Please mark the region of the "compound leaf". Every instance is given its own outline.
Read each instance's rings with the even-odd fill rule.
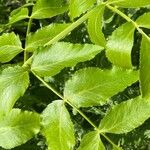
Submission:
[[[140,76],[141,92],[143,97],[148,96],[150,96],[150,68],[149,70],[150,64],[150,52],[149,54],[150,46],[150,41],[146,38],[143,35],[141,47],[140,62]]]
[[[18,35],[17,37],[15,34],[16,33],[11,32],[13,33],[4,33],[4,34],[0,36],[0,62],[5,63],[5,62],[9,62],[12,59],[18,54],[23,51],[22,47],[21,46],[21,42]]]
[[[19,109],[13,109],[2,119],[1,117],[0,126],[0,146],[6,149],[11,149],[15,147],[23,144],[29,140],[33,137],[39,132],[40,128],[40,116],[37,114],[32,112],[26,111],[22,111]]]
[[[31,18],[38,19],[50,18],[63,13],[67,11],[68,9],[68,5],[65,1],[64,3],[64,0],[37,0],[37,1],[34,7],[33,6],[33,11],[31,17]]]
[[[51,46],[48,46],[40,50],[39,51],[35,56],[31,67],[32,71],[41,76],[51,76],[55,75],[60,72],[63,68],[73,66],[77,64],[78,62],[82,62],[91,59],[103,49],[102,47],[90,44],[74,44],[62,42],[59,42]]]
[[[150,13],[146,13],[144,14],[137,19],[136,22],[140,27],[142,27],[150,29],[150,22],[149,17],[150,19]]]
[[[18,98],[23,95],[27,88],[29,83],[29,79],[28,72],[26,70],[19,66],[15,66],[17,67],[11,67],[4,69],[1,75],[0,76],[0,111],[7,113],[7,112],[11,110],[15,103]]]
[[[105,150],[105,148],[100,138],[99,132],[98,134],[96,131],[92,131],[92,132],[87,133],[83,138],[81,142],[80,147],[76,150]]]
[[[150,103],[147,99],[143,99],[140,97],[137,98],[123,102],[113,107],[106,115],[102,120],[100,123],[100,124],[99,128],[101,132],[105,132],[119,134],[126,133],[131,131],[137,127],[144,123],[144,121],[148,119],[150,117],[150,113],[149,109],[150,107]]]
[[[75,143],[74,130],[73,124],[70,118],[70,116],[65,106],[64,105],[63,101],[59,100],[56,100],[58,101],[55,101],[49,105],[47,107],[42,114],[43,121],[42,122],[43,128],[42,133],[46,138],[49,149],[50,150],[68,150],[73,149]]]
[[[28,51],[32,51],[36,50],[39,46],[42,46],[52,39],[66,28],[70,25],[68,24],[51,24],[51,25],[44,27],[38,30],[34,33],[33,34],[29,34],[28,38],[27,39],[27,43],[26,50]]]
[[[73,76],[70,80],[66,82],[64,91],[64,95],[65,99],[67,99],[73,104],[78,107],[89,107],[95,105],[102,105],[106,103],[109,99],[111,97],[119,92],[123,91],[125,88],[138,80],[138,73],[135,71],[128,71],[121,69],[115,68],[111,70],[103,70],[96,68],[85,68],[87,69],[82,69],[77,72]]]
[[[107,43],[106,48],[106,54],[108,58],[114,65],[130,69],[131,68],[132,68],[131,54],[134,40],[134,35],[135,27],[130,23],[125,23],[114,31],[112,35],[110,37]]]
[[[71,18],[72,19],[73,19],[80,16],[81,14],[85,12],[94,5],[95,2],[96,4],[96,0],[87,0],[89,1],[85,0],[82,0],[82,2],[79,0],[70,0],[69,11],[70,11],[69,14]]]
[[[9,18],[9,23],[7,24],[13,24],[24,19],[29,18],[28,13],[28,8],[20,8],[22,9],[17,9],[13,11],[12,12]]]
[[[135,3],[135,0],[108,0],[108,2],[112,2],[111,3],[120,7],[129,8],[143,7],[148,6],[150,5],[150,1],[148,0],[137,0]]]
[[[102,27],[103,15],[105,6],[104,5],[100,5],[100,6],[96,8],[96,9],[90,16],[88,20],[88,31],[91,41],[94,43],[104,47],[106,43],[104,35],[102,31]]]

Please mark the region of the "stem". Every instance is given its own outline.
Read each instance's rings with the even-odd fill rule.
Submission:
[[[24,63],[26,62],[28,55],[27,57],[26,47],[27,43],[27,39],[31,29],[32,22],[32,18],[29,18],[27,29],[26,36],[25,46],[24,55]]]
[[[40,77],[37,75],[36,74],[36,73],[32,71],[32,72],[36,77],[37,78],[49,89],[53,92],[59,97],[62,99],[64,99],[62,95],[56,91],[53,87],[46,82]]]
[[[28,27],[27,26],[26,38],[27,38],[30,32],[32,23],[32,18],[29,18]]]
[[[24,64],[26,62],[27,58],[27,53],[25,48],[24,50]]]
[[[98,131],[99,133],[99,129],[97,127],[86,115],[74,105],[68,100],[65,99],[66,104],[67,103],[79,113],[90,125],[94,127],[94,129]]]
[[[112,5],[106,4],[107,7],[111,10],[116,13],[129,22],[131,22],[133,25],[139,32],[140,33],[149,41],[150,41],[150,37],[142,30],[136,22],[135,22],[129,17],[123,13],[115,7],[110,6]]]
[[[55,43],[64,37],[73,30],[85,21],[86,21],[93,10],[93,9],[86,14],[77,20],[78,21],[73,22],[70,26],[65,29],[51,40],[44,45],[45,46],[50,45]]]
[[[32,72],[36,77],[37,78],[49,89],[54,92],[54,93],[68,104],[78,112],[90,125],[94,127],[95,130],[106,138],[107,141],[111,143],[109,144],[111,144],[118,149],[119,149],[117,145],[110,140],[105,134],[99,132],[101,131],[98,129],[98,128],[86,115],[74,105],[68,100],[64,99],[64,97],[50,85],[46,82],[40,77],[37,75],[36,74],[36,73],[32,71]]]
[[[104,133],[100,133],[111,145],[112,143],[112,147],[113,145],[116,149],[121,150],[121,148],[119,147],[110,140]]]

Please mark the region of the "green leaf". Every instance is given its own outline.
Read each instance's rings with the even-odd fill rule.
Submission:
[[[80,150],[105,150],[105,148],[100,138],[99,132],[98,134],[96,131],[91,131],[93,132],[90,132],[84,136],[82,140],[79,148],[77,149]]]
[[[65,106],[64,105],[63,101],[59,100],[57,100],[47,106],[47,107],[42,114],[43,122],[42,120],[43,128],[42,133],[46,138],[49,150],[72,150],[75,144],[74,129],[73,124],[70,118],[70,116]]]
[[[83,13],[87,11],[89,9],[94,5],[95,2],[96,4],[96,0],[88,0],[88,1],[86,0],[82,0],[82,2],[79,0],[70,0],[69,11],[70,11],[69,14],[72,20],[77,17],[78,17]]]
[[[21,145],[25,143],[33,137],[39,132],[40,128],[40,116],[37,114],[32,112],[26,111],[22,111],[19,109],[12,109],[10,113],[3,118],[0,122],[0,146],[6,149],[11,149],[17,146]]]
[[[148,6],[150,5],[150,0],[136,0],[138,1],[132,0],[108,0],[108,2],[109,2],[120,7],[129,8],[143,7]]]
[[[125,23],[114,31],[112,35],[110,37],[107,43],[106,48],[106,54],[108,58],[114,65],[129,69],[132,68],[131,54],[134,40],[134,35],[135,27],[130,23]]]
[[[92,59],[95,55],[99,53],[103,48],[102,47],[90,44],[83,44],[85,45],[79,44],[74,44],[62,42],[59,42],[51,46],[48,46],[42,49],[35,55],[31,68],[35,73],[41,76],[51,76],[55,75],[61,71],[62,69],[66,67],[70,67],[76,65],[77,63]]]
[[[1,36],[0,37],[0,62],[4,63],[7,62],[8,62],[12,59],[23,50],[21,46],[21,43],[19,37],[20,36],[16,36],[15,33],[11,32],[13,33],[5,33]]]
[[[143,97],[150,96],[150,60],[149,62],[150,58],[150,51],[149,53],[150,47],[150,41],[146,38],[143,36],[142,41],[141,47],[140,62],[140,76],[141,92]]]
[[[111,97],[119,92],[123,91],[125,88],[138,80],[138,73],[135,71],[127,71],[122,69],[116,68],[115,68],[111,70],[103,70],[96,68],[85,68],[87,69],[82,69],[77,72],[73,76],[70,80],[66,82],[64,91],[64,95],[65,99],[67,99],[73,104],[78,107],[89,107],[95,105],[102,105],[106,103],[109,99]]]
[[[103,33],[102,31],[102,27],[103,15],[105,6],[103,5],[101,5],[97,7],[95,11],[91,14],[88,20],[88,31],[91,41],[94,43],[104,47],[106,44],[105,38]]]
[[[140,97],[137,98],[123,102],[113,107],[102,120],[100,123],[99,130],[100,128],[100,132],[105,132],[119,134],[126,133],[131,131],[139,126],[144,123],[144,121],[148,119],[150,116],[150,103],[147,99],[143,99]]]
[[[150,16],[150,12],[148,13],[146,13],[139,17],[136,21],[137,24],[141,27],[147,28],[150,29],[150,19],[149,21]]]
[[[19,66],[15,66],[17,67],[11,67],[4,69],[1,75],[0,76],[0,111],[3,112],[7,113],[8,112],[12,109],[15,103],[20,96],[24,96],[23,95],[27,88],[29,83],[29,79],[28,72],[26,70]]]
[[[9,23],[7,24],[13,24],[24,19],[29,18],[28,13],[28,8],[20,8],[22,9],[17,9],[13,11],[12,12],[9,18]]]
[[[27,45],[26,50],[31,52],[32,51],[36,50],[39,46],[42,46],[52,39],[57,35],[60,33],[70,25],[68,24],[51,24],[51,25],[44,27],[38,30],[36,30],[38,31],[32,34],[29,34],[28,38],[27,39]]]
[[[34,7],[33,6],[33,11],[31,17],[31,18],[38,19],[50,18],[63,13],[67,11],[68,9],[68,4],[63,1],[65,0],[37,0],[37,1]]]

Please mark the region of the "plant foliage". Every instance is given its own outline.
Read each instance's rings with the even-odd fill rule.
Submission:
[[[23,2],[20,6],[13,9],[8,18],[8,22],[0,26],[1,30],[0,41],[0,61],[1,65],[0,82],[0,146],[5,149],[16,149],[18,148],[25,149],[26,143],[31,141],[31,139],[38,140],[42,149],[57,150],[103,150],[108,149],[119,150],[124,149],[124,145],[113,137],[118,137],[125,133],[132,132],[145,123],[150,117],[150,52],[150,39],[149,35],[150,23],[150,0],[139,0],[135,2],[134,0],[109,0],[105,1],[101,0],[48,0],[28,0]],[[136,86],[140,92],[131,97],[123,98],[122,95],[130,88],[132,89],[137,82],[140,84]],[[139,63],[134,63],[133,58],[135,58]],[[120,95],[120,102],[115,98]],[[139,57],[134,56],[136,51],[139,55]],[[95,61],[106,64],[101,64],[95,63]],[[118,24],[115,18],[119,18]],[[1,0],[1,4],[5,3]]]

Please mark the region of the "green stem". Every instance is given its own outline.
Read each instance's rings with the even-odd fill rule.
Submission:
[[[45,46],[50,45],[55,43],[66,36],[67,35],[73,30],[85,21],[86,21],[93,10],[93,9],[86,14],[80,18],[76,21],[74,22],[60,33],[51,40],[44,45]]]
[[[49,89],[54,92],[54,93],[68,104],[78,112],[91,126],[93,126],[96,131],[105,137],[108,142],[110,142],[110,144],[111,144],[115,147],[119,149],[118,146],[105,135],[102,133],[100,133],[100,130],[98,128],[86,115],[79,109],[68,100],[64,99],[64,97],[50,85],[46,82],[34,72],[32,70],[32,72],[35,76],[37,78]]]
[[[112,5],[106,4],[107,7],[111,10],[116,13],[129,22],[131,22],[133,25],[139,32],[140,33],[146,38],[147,38],[148,41],[150,41],[150,37],[142,30],[136,22],[135,22],[129,17],[123,13],[115,7],[110,6]]]
[[[25,46],[24,55],[24,64],[28,58],[26,50],[27,40],[29,34],[31,29],[32,23],[32,18],[29,18],[27,29],[26,36]]]
[[[79,113],[90,125],[94,127],[95,130],[98,130],[99,133],[99,129],[97,127],[86,115],[79,109],[68,100],[65,99],[64,101],[67,103]]]
[[[40,77],[37,75],[36,74],[36,73],[32,71],[32,72],[36,77],[37,78],[49,89],[55,93],[56,95],[62,99],[64,99],[62,95],[56,91],[53,87],[46,82]]]
[[[27,58],[27,53],[25,48],[24,50],[24,64],[26,62]]]
[[[119,150],[121,150],[121,148],[119,147],[110,140],[104,133],[100,133],[112,146]]]
[[[27,26],[26,38],[29,34],[31,29],[32,22],[32,18],[29,18],[28,27]]]

